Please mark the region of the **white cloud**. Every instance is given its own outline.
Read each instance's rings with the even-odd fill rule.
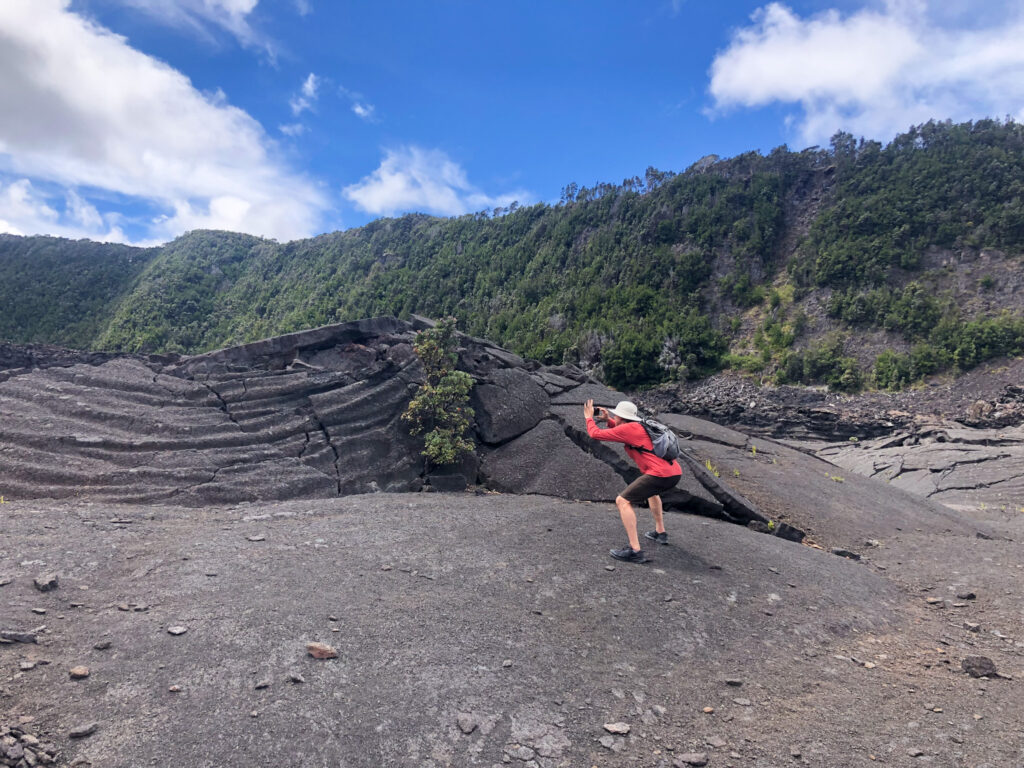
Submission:
[[[370,123],[374,123],[378,122],[375,112],[375,106],[367,101],[361,93],[347,89],[343,86],[339,86],[338,91],[341,96],[349,100],[351,107],[353,113],[365,121]]]
[[[259,0],[111,0],[145,12],[168,24],[189,29],[205,34],[206,26],[212,24],[230,33],[245,46],[264,50],[269,56],[274,57],[274,46],[268,38],[255,30],[249,22],[249,16],[258,4]]]
[[[760,107],[779,102],[799,105],[801,113],[794,123],[803,142],[822,143],[839,129],[877,138],[888,138],[911,125],[933,119],[963,120],[982,117],[1024,116],[1024,15],[1019,4],[1007,3],[999,17],[986,17],[983,26],[966,24],[969,10],[930,0],[888,0],[844,17],[835,9],[810,18],[801,18],[782,3],[771,3],[754,13],[751,26],[736,31],[729,46],[716,57],[711,68],[710,92],[718,112],[737,107]]]
[[[375,106],[357,102],[352,105],[352,111],[359,117],[367,121],[372,122],[374,119]]]
[[[303,96],[313,99],[316,98],[320,80],[314,73],[310,73],[301,88]]]
[[[74,190],[67,190],[65,209],[69,218],[88,231],[96,231],[102,228],[103,220],[97,208],[83,198]]]
[[[305,16],[312,13],[312,7],[309,0],[294,0],[295,7],[300,16]]]
[[[306,132],[306,126],[301,123],[291,123],[287,124],[283,124],[279,126],[279,130],[285,135],[294,138],[299,136]]]
[[[30,179],[23,178],[6,183],[0,178],[0,233],[24,235],[35,234],[44,234],[78,239],[83,238],[116,242],[128,242],[125,234],[114,222],[116,217],[102,217],[96,208],[72,189],[66,190],[63,213],[51,204],[51,200],[33,185]]]
[[[524,202],[530,195],[523,191],[495,196],[487,195],[469,183],[464,170],[441,151],[409,146],[386,151],[380,166],[371,174],[343,190],[345,196],[363,210],[374,215],[385,215],[408,211],[430,212],[441,215],[452,216],[498,206],[504,207],[515,201]]]
[[[245,112],[228,104],[223,94],[203,95],[180,72],[131,48],[123,38],[69,11],[68,0],[1,0],[0,7],[0,137],[0,170],[30,179],[56,183],[68,189],[90,187],[138,199],[168,212],[152,223],[150,237],[172,237],[196,223],[285,239],[312,235],[327,204],[316,185],[285,167],[275,156],[277,149],[258,122]],[[22,220],[3,215],[10,226],[32,233],[50,215],[44,212]],[[84,207],[71,204],[66,214],[76,227],[96,219]],[[234,7],[256,4],[251,0],[236,0]],[[245,206],[226,201],[244,201]]]
[[[312,109],[313,105],[316,101],[318,97],[318,92],[321,80],[316,74],[310,73],[302,85],[299,93],[292,97],[290,101],[290,106],[294,115],[298,116],[304,111]]]

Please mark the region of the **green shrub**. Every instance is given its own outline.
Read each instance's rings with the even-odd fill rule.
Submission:
[[[620,389],[629,389],[657,384],[664,380],[667,372],[657,363],[662,344],[660,339],[631,329],[621,332],[613,343],[601,351],[601,356],[605,382],[611,386]]]
[[[784,356],[776,376],[777,383],[827,384],[830,389],[843,392],[854,392],[860,390],[864,383],[863,375],[855,359],[842,354],[844,339],[836,333],[826,337],[802,352],[793,352]]]
[[[897,390],[903,389],[911,380],[910,361],[908,356],[898,354],[890,350],[886,350],[877,356],[872,371],[873,384],[880,389]]]
[[[455,318],[449,317],[438,322],[435,327],[418,333],[413,346],[424,368],[426,381],[419,388],[401,418],[410,424],[410,435],[425,434],[423,455],[430,464],[443,465],[456,463],[463,454],[473,451],[475,445],[465,437],[474,411],[468,407],[469,393],[474,383],[470,374],[454,369],[457,361],[455,327]]]
[[[723,357],[722,361],[725,367],[734,370],[744,371],[750,373],[758,373],[764,370],[765,366],[765,361],[759,356],[735,354],[728,354]]]

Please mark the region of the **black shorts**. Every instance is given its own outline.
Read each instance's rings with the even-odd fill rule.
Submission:
[[[632,503],[639,503],[647,501],[650,497],[658,495],[676,486],[682,475],[665,477],[643,474],[629,485],[619,496]]]

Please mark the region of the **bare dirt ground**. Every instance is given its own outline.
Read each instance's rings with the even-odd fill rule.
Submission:
[[[724,766],[962,766],[1004,768],[1024,765],[1024,614],[1021,516],[988,519],[982,537],[944,525],[898,525],[878,535],[864,516],[860,562],[730,524],[683,514],[669,515],[670,546],[649,547],[653,561],[640,567],[613,561],[606,550],[623,542],[613,507],[546,498],[461,494],[372,495],[197,509],[37,501],[0,504],[0,584],[0,630],[35,632],[38,643],[0,643],[0,725],[17,724],[58,749],[57,765],[99,766],[659,766]],[[974,679],[961,670],[962,659],[987,655],[1008,678]],[[316,661],[305,652],[310,640],[331,644],[339,658]],[[59,588],[41,593],[32,579],[58,573]],[[828,484],[820,493],[857,490],[854,481]],[[70,729],[92,723],[94,734],[72,740]],[[89,668],[85,679],[70,678],[76,665]],[[827,545],[828,527],[819,524],[817,538]]]

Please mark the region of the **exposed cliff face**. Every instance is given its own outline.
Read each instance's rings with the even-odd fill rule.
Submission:
[[[399,419],[424,375],[411,345],[417,328],[430,321],[403,322],[392,318],[378,318],[309,330],[195,356],[178,358],[117,357],[43,348],[4,348],[9,367],[1,383],[0,468],[8,498],[70,497],[108,501],[202,504],[323,497],[380,491],[458,490],[472,484],[510,493],[532,493],[610,502],[638,473],[619,446],[593,445],[583,430],[582,405],[590,397],[608,406],[625,397],[595,382],[574,366],[538,366],[481,339],[461,337],[460,364],[477,382],[472,394],[477,451],[457,466],[425,472],[421,439],[411,437]],[[666,504],[716,516],[723,513],[722,494],[688,471],[677,489],[666,496]],[[737,508],[740,519],[759,519],[757,510]]]

